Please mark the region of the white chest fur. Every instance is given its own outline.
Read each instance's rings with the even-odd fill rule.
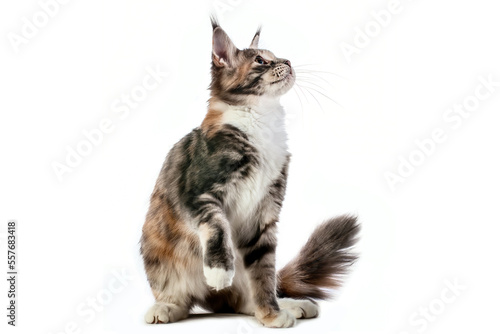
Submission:
[[[267,100],[256,106],[244,108],[227,106],[223,113],[223,122],[235,126],[246,133],[251,143],[257,149],[259,160],[259,166],[253,174],[237,185],[229,196],[230,218],[234,227],[243,227],[246,223],[250,222],[255,215],[255,211],[262,200],[269,190],[269,186],[279,177],[288,155],[287,146],[287,139],[284,121],[285,116],[284,111],[278,100]]]

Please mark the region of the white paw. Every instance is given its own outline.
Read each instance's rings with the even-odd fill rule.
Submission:
[[[277,328],[286,328],[293,327],[296,323],[296,318],[290,313],[286,310],[280,310],[276,317],[273,320],[269,321],[264,321],[263,323],[266,327]]]
[[[145,319],[146,323],[153,324],[174,322],[182,319],[188,316],[188,312],[182,309],[177,305],[159,302],[157,302],[149,309],[145,315],[144,319]]]
[[[203,268],[204,275],[206,279],[206,283],[211,287],[215,288],[217,291],[225,288],[231,286],[233,278],[236,272],[233,270],[226,271],[225,269],[221,268],[211,268],[205,265]]]
[[[303,318],[310,318],[317,317],[319,313],[319,306],[309,300],[300,300],[288,298],[278,299],[278,303],[281,309],[288,310],[294,317],[298,319]]]

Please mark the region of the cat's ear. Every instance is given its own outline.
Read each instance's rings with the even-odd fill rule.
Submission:
[[[253,38],[251,43],[249,47],[250,48],[257,49],[258,47],[259,40],[261,31],[261,27],[259,25],[259,27]]]
[[[213,48],[212,59],[214,64],[219,67],[229,66],[229,67],[233,66],[235,61],[237,52],[238,50],[224,30],[218,26],[216,26],[213,31]]]

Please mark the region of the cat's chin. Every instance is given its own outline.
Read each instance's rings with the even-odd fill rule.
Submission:
[[[295,82],[295,77],[291,71],[287,76],[282,79],[275,81],[270,84],[271,94],[269,94],[278,97],[283,95],[289,91],[293,86]]]

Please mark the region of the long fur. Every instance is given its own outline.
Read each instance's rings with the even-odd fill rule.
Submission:
[[[341,286],[343,277],[347,273],[350,266],[357,260],[357,256],[350,249],[356,242],[360,228],[356,216],[344,215],[329,220],[318,226],[295,258],[279,271],[277,292],[279,297],[325,299],[332,297],[328,289],[334,289]]]

